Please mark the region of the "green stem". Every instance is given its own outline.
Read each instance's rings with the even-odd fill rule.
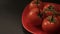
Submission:
[[[40,0],[36,0],[36,4],[39,4]]]
[[[36,3],[37,7],[39,11],[39,12],[38,16],[42,18],[43,13],[40,13],[40,8],[38,4],[40,4],[40,0],[37,0]]]
[[[51,11],[55,10],[53,9],[55,8],[51,5],[47,8]]]
[[[50,22],[51,23],[55,23],[56,20],[55,19],[53,15],[52,15],[50,19],[49,18]]]
[[[36,3],[37,7],[39,11],[39,12],[38,16],[42,17],[42,13],[40,13],[40,8],[38,4],[39,4],[40,0],[37,0]]]
[[[54,20],[52,15],[51,21],[53,22]]]

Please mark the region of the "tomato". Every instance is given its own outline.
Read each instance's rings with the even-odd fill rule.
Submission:
[[[53,19],[52,16],[48,16],[47,18],[43,20],[42,27],[43,30],[47,32],[51,32],[49,33],[54,32],[55,32],[59,29],[60,25],[60,23],[57,17],[53,16]]]
[[[59,4],[49,3],[45,3],[44,6],[43,11],[47,16],[52,15],[55,13],[56,13],[60,14],[60,10],[59,6],[60,6]]]
[[[33,33],[34,33],[38,31],[39,33],[40,30],[39,29],[41,28],[42,18],[38,15],[40,12],[38,8],[34,8],[30,10],[29,10],[28,6],[27,9],[26,7],[22,15],[22,23],[25,29],[30,32]]]
[[[38,29],[41,29],[42,18],[41,17],[39,14],[40,12],[40,8],[38,8],[36,3],[35,2],[37,1],[32,1],[24,10],[23,14],[22,15],[22,23],[25,29],[30,32],[33,33],[35,33],[40,31],[42,31]],[[39,4],[38,5],[39,7]],[[42,7],[41,6],[41,8],[42,8]]]

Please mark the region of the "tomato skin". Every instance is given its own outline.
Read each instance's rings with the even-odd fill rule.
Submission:
[[[59,19],[60,22],[60,16],[58,15],[55,16]]]
[[[56,16],[58,19],[60,23],[60,15],[56,15]],[[59,31],[60,33],[60,29],[59,27]]]
[[[36,4],[32,4],[32,6],[30,6],[30,3],[24,10],[23,14],[22,15],[22,23],[24,28],[28,31],[32,33],[35,33],[40,31],[39,28],[41,28],[42,19],[38,16],[38,14],[39,12],[37,7]],[[38,29],[37,27],[38,25]],[[33,1],[33,3],[34,3],[34,2]],[[42,8],[42,7],[41,6],[41,8]]]
[[[58,14],[60,14],[60,6],[59,8],[60,5],[59,4],[51,3],[46,3],[44,4],[43,13],[44,11],[47,17],[48,16],[53,15],[53,13],[56,12]],[[50,6],[54,7],[54,11],[55,10],[54,12],[51,11],[46,10],[46,11],[44,10]]]
[[[41,27],[42,19],[38,16],[38,13],[39,13],[38,8],[34,8],[35,9],[27,10],[27,8],[25,10],[22,16],[23,18],[22,18],[22,23],[24,27],[28,31],[32,33],[34,33],[38,31],[39,32],[38,28],[36,26],[39,26],[39,28]],[[40,26],[39,25],[40,25]]]
[[[36,0],[33,0],[29,5],[29,9],[37,8],[37,4],[36,3],[35,4]],[[43,2],[40,1],[38,5],[41,11],[43,10],[43,5],[44,7]]]
[[[28,14],[26,19],[28,19],[32,22],[34,22],[31,24],[37,25],[41,25],[42,21],[42,19],[39,15],[38,17],[39,10],[38,12],[38,8],[35,8],[31,10]]]
[[[37,8],[37,6],[34,2],[36,1],[32,1],[29,5],[29,7],[30,9]]]
[[[44,6],[48,5],[46,6],[53,5],[56,11],[59,12],[60,12],[60,4],[53,3],[45,2],[44,1]]]
[[[42,28],[44,31],[52,33],[58,31],[58,30],[60,26],[60,21],[59,23],[58,18],[54,17],[56,21],[56,23],[50,22],[47,18],[43,20],[42,27]]]
[[[45,9],[49,9],[47,8],[51,6],[54,7],[54,5],[52,4],[46,4],[43,9],[43,12],[48,16],[53,15],[53,12],[49,10],[51,9],[47,10]]]

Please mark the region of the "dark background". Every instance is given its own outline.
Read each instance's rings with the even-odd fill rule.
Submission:
[[[21,20],[21,16],[23,15],[21,15],[23,10],[27,4],[28,4],[32,1],[30,0],[0,0],[0,34],[25,34],[30,33],[26,31],[23,27],[21,23],[22,23]],[[48,1],[46,2],[50,2],[59,3],[60,1],[58,0],[43,0],[44,2]]]
[[[17,0],[0,0],[0,34],[18,34],[17,26],[18,20],[18,15],[17,4]]]

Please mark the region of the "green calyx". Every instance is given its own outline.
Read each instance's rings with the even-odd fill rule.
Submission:
[[[48,10],[53,11],[54,9],[54,7],[52,5],[48,7]]]
[[[36,0],[36,2],[34,3],[39,4],[40,2],[40,0]]]
[[[54,16],[49,16],[48,18],[50,22],[55,23],[55,19]]]
[[[53,13],[53,15],[56,15],[57,13],[52,5],[51,4],[48,8],[44,9],[44,12],[49,11]]]
[[[38,16],[41,17],[42,17],[42,15],[44,14],[40,13],[40,9],[38,4],[40,4],[40,0],[36,0],[36,2],[35,2],[37,6],[37,7],[39,10]]]
[[[51,4],[48,8],[44,9],[44,11],[49,11],[54,12],[54,8]]]
[[[50,21],[52,22],[55,22],[53,15]]]

